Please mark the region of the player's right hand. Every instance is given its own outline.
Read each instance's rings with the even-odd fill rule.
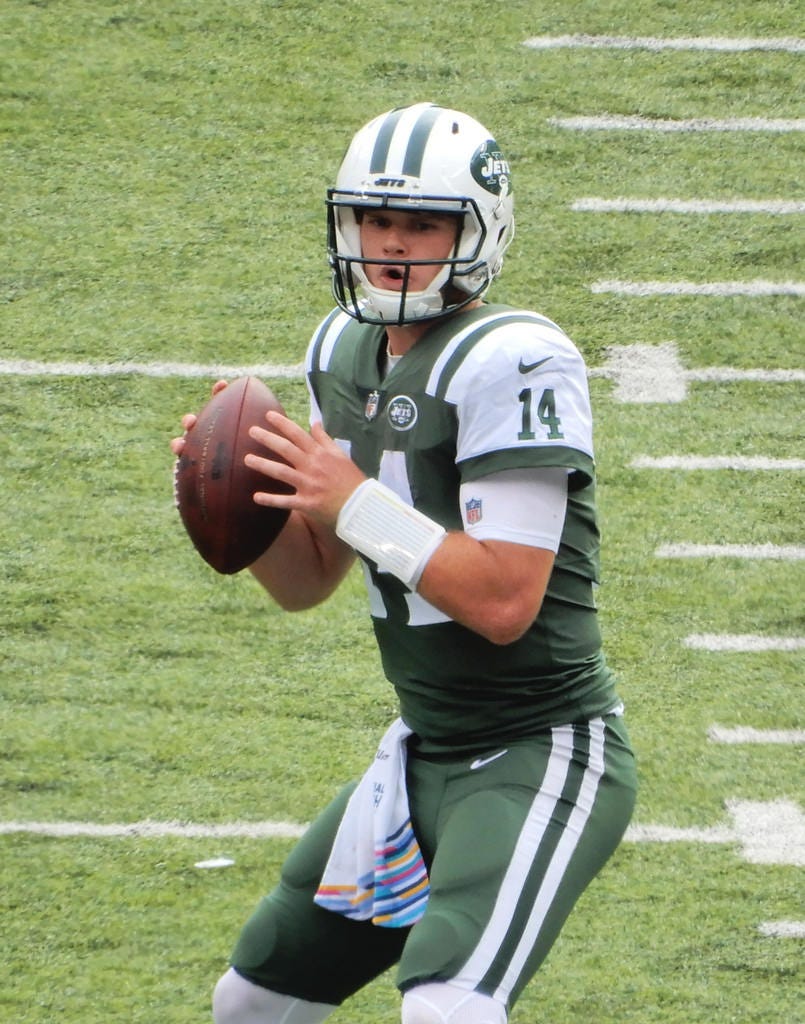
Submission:
[[[195,424],[197,420],[197,415],[193,413],[187,413],[182,417],[181,422],[183,430],[183,435],[171,439],[170,446],[172,453],[177,457],[181,455],[185,442],[185,437]],[[212,387],[210,396],[214,396],[226,388],[228,383],[226,380],[218,380]]]

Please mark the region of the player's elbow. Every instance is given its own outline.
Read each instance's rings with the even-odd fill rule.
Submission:
[[[493,644],[500,646],[505,646],[514,643],[523,637],[533,623],[538,611],[530,605],[516,600],[498,602],[487,608],[485,614],[475,627],[476,631]]]

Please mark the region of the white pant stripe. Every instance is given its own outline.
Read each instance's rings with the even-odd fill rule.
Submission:
[[[599,783],[604,771],[604,740],[605,728],[603,720],[599,719],[590,722],[590,746],[588,763],[574,808],[552,858],[527,924],[507,971],[494,995],[498,1000],[506,1001],[523,968],[557,892],[592,811]]]
[[[532,865],[561,795],[568,775],[574,743],[574,730],[571,725],[552,729],[552,748],[543,782],[533,801],[517,842],[490,919],[475,950],[452,983],[471,990],[491,967],[510,928]],[[520,974],[558,891],[565,873],[592,811],[599,783],[604,770],[604,721],[598,718],[590,723],[590,747],[588,760],[576,804],[550,862],[524,931],[507,970],[493,997],[505,1003]]]
[[[563,726],[552,729],[552,748],[543,782],[533,801],[517,842],[490,919],[474,952],[452,983],[471,989],[489,970],[511,925],[525,881],[564,787],[569,768],[569,754],[573,747],[573,726]]]

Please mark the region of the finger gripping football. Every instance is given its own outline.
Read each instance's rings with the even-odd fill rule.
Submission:
[[[184,448],[175,465],[175,499],[184,526],[201,557],[219,573],[233,574],[250,565],[273,543],[288,519],[289,511],[256,505],[252,497],[256,491],[287,494],[293,492],[293,487],[246,467],[243,459],[248,452],[284,461],[250,438],[248,431],[255,424],[270,430],[265,420],[266,411],[284,412],[280,402],[267,386],[256,377],[241,377],[215,395],[200,412],[194,426],[186,435]]]

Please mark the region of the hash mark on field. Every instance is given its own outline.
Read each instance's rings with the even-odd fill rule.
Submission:
[[[805,745],[805,730],[762,730],[749,727],[740,727],[728,728],[714,724],[707,731],[707,737],[711,742],[729,745],[742,745],[746,744],[767,745]]]
[[[785,459],[761,457],[723,456],[664,456],[660,457],[638,456],[630,464],[631,468],[644,469],[663,469],[687,471],[702,470],[773,471],[805,471],[805,459]]]
[[[767,370],[761,369],[743,369],[724,367],[711,367],[684,371],[686,379],[691,381],[722,383],[746,381],[750,382],[771,383],[788,383],[805,382],[805,371],[794,369]]]
[[[697,199],[687,200],[666,198],[650,199],[630,199],[624,198],[608,199],[588,197],[575,200],[570,206],[571,210],[579,212],[606,213],[604,212],[632,213],[721,214],[745,213],[760,214],[785,215],[805,213],[805,202],[782,200],[735,200],[729,201]]]
[[[758,929],[764,936],[776,938],[805,938],[805,921],[775,921],[773,922],[762,922]]]
[[[770,651],[795,651],[805,649],[805,638],[799,637],[778,637],[746,634],[742,635],[716,634],[693,634],[684,639],[684,644],[687,648],[706,650],[714,652],[731,652],[746,653]]]
[[[765,38],[685,37],[624,37],[604,35],[574,34],[555,36],[540,36],[528,38],[522,43],[525,47],[537,50],[563,48],[621,49],[629,50],[640,49],[652,51],[670,50],[693,50],[734,51],[763,50],[797,52],[805,52],[805,40],[793,37]]]
[[[670,119],[654,119],[635,116],[603,115],[560,118],[548,118],[548,123],[559,128],[582,131],[609,131],[614,130],[672,132],[765,132],[784,133],[805,131],[805,119],[772,119],[756,117],[749,117],[730,119],[713,119],[699,118],[674,120]]]
[[[655,557],[684,559],[691,558],[724,557],[747,559],[798,561],[805,559],[805,547],[796,545],[780,546],[769,543],[757,545],[728,544],[724,545],[710,544],[690,544],[681,543],[661,545],[655,552]]]
[[[590,291],[594,294],[605,294],[609,293],[637,297],[646,297],[660,295],[680,296],[684,295],[729,297],[805,296],[805,283],[794,281],[784,281],[778,282],[759,279],[752,281],[695,282],[689,281],[650,281],[602,280],[594,282],[590,285]]]

